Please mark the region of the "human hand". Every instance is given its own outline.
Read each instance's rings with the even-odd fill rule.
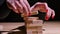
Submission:
[[[48,9],[46,15],[45,20],[49,20],[49,19],[51,16],[53,20],[55,16],[55,11],[52,9],[48,7]]]
[[[23,11],[22,12],[23,8],[21,4],[20,4],[18,0],[7,0],[7,4],[9,8],[13,10],[15,13],[22,13]]]

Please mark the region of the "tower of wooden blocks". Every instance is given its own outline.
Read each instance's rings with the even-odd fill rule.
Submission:
[[[27,34],[42,34],[42,28],[43,24],[42,26],[43,20],[39,20],[39,18],[37,17],[28,17],[26,13],[24,13],[23,12],[22,17],[24,17],[26,28]],[[37,7],[37,9],[41,12],[47,13],[46,12],[46,8],[45,4],[37,4],[38,9]],[[33,10],[35,11],[32,11],[30,15],[38,15],[38,11],[37,10]]]
[[[25,24],[26,26],[26,28],[27,34],[42,34],[42,28],[43,24],[42,26],[43,21],[42,20],[38,20],[38,17],[28,17],[28,19]]]
[[[24,14],[22,14],[22,17],[24,17],[26,29],[27,34],[42,34],[44,32],[42,32],[43,20],[39,20],[39,18],[37,17],[28,17]],[[35,13],[35,11],[31,13],[31,15],[35,15],[39,13],[36,11]]]

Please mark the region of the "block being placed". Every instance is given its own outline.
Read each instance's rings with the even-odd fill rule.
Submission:
[[[37,15],[38,13],[38,11],[33,11],[32,10],[31,15]]]

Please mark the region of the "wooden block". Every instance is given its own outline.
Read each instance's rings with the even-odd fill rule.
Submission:
[[[42,31],[38,32],[40,31],[32,31],[32,34],[42,34]]]
[[[31,15],[37,15],[38,13],[38,11],[33,11],[32,10]]]
[[[38,34],[38,31],[32,31],[32,34]]]
[[[32,20],[27,20],[26,23],[28,25],[32,23]]]
[[[28,17],[28,20],[38,20],[40,18],[36,17]]]
[[[43,20],[33,20],[33,22],[31,23],[36,24],[40,24],[40,26],[43,22]]]
[[[43,34],[43,32],[42,31],[38,31],[38,34]]]
[[[28,25],[32,23],[34,21],[32,20],[37,20],[39,18],[37,17],[28,17],[27,21],[26,19],[26,24],[28,24]]]
[[[42,34],[44,32],[40,31],[37,31],[37,29],[35,30],[29,30],[31,31],[27,30],[27,33],[30,34],[40,34],[38,33]]]
[[[27,22],[27,26],[33,26],[31,27],[36,26],[42,26],[43,24],[42,25],[43,21],[41,20],[33,20],[32,22],[28,24]]]
[[[27,30],[27,34],[32,34],[32,31],[31,30]]]
[[[42,33],[37,33],[40,34],[44,34]]]
[[[33,27],[27,27],[27,29],[34,30],[34,29],[41,30],[42,28],[42,26],[37,26]]]
[[[38,26],[37,31],[44,31],[42,29],[42,25],[41,27],[39,27]]]

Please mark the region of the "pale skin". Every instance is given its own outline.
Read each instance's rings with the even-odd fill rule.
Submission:
[[[30,12],[30,7],[29,7],[30,5],[28,5],[28,2],[25,1],[25,0],[19,0],[19,1],[15,0],[12,1],[12,0],[7,0],[7,1],[11,6],[8,7],[12,8],[16,13],[23,13],[23,11],[21,11],[21,10],[24,10],[24,13],[27,13],[28,14],[28,10]],[[20,12],[18,10],[20,10]],[[11,1],[11,2],[10,2]],[[12,6],[12,7],[11,7]],[[20,7],[20,8],[19,7]],[[19,9],[18,8],[19,8]]]
[[[48,7],[47,3],[45,3],[37,2],[37,3],[30,8],[33,9],[33,12],[35,10],[40,10],[41,12],[45,12],[46,12],[46,14],[46,18],[44,19],[48,20],[51,16],[51,14],[53,19],[55,15],[55,11],[52,9]],[[43,3],[45,6],[45,7],[42,5]],[[45,9],[49,10],[47,12],[45,11],[47,10]],[[41,5],[43,6],[40,6]],[[38,8],[39,9],[37,9],[37,8]]]
[[[47,11],[47,16],[50,18],[51,15],[52,13],[52,19],[55,16],[55,13],[54,10],[48,7],[47,3],[41,3],[41,2],[38,2],[32,6],[31,8],[27,0],[19,0],[18,2],[17,0],[9,0],[9,1],[7,0],[7,2],[11,4],[12,7],[9,8],[12,8],[12,10],[14,10],[14,12],[16,12],[16,13],[26,13],[26,15],[27,15],[33,11],[35,11],[35,10],[37,11],[37,10],[40,10],[41,12],[46,12],[46,8],[48,11]],[[41,4],[44,4],[45,5],[45,7],[44,6],[41,7]],[[44,7],[43,9],[42,7]],[[12,1],[10,2],[10,1]],[[47,19],[47,20],[49,20]],[[38,8],[38,9],[37,9]]]

